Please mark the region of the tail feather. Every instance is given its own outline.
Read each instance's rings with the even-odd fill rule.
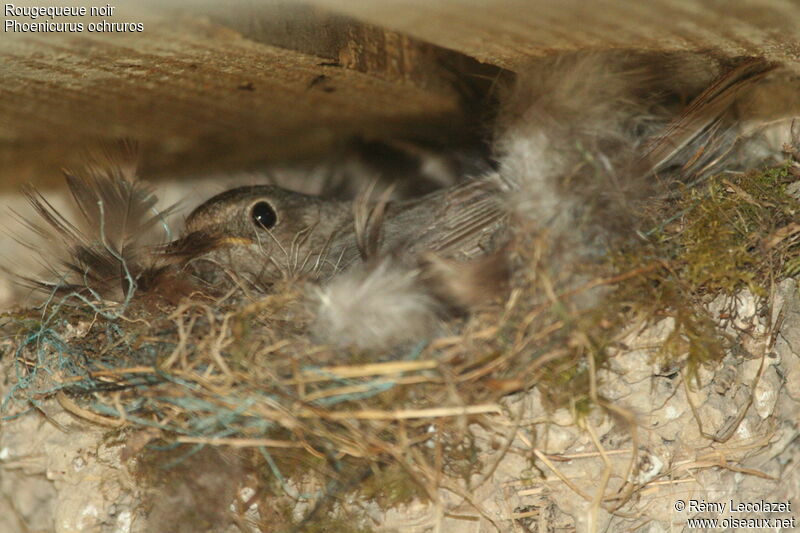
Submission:
[[[661,132],[646,143],[640,158],[642,175],[654,174],[672,165],[679,165],[681,174],[685,175],[700,170],[707,170],[711,162],[728,151],[735,139],[727,125],[731,121],[728,116],[740,91],[752,85],[774,69],[775,65],[759,58],[754,58],[746,61],[721,76],[693,100],[685,110]]]

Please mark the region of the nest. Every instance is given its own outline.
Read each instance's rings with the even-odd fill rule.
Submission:
[[[459,207],[476,208],[477,226],[498,227],[509,241],[494,248],[510,271],[509,287],[496,302],[449,312],[438,334],[394,340],[381,348],[318,342],[313,335],[318,284],[300,251],[305,240],[293,238],[279,279],[242,278],[231,268],[215,269],[212,283],[202,283],[209,263],[225,263],[222,254],[198,268],[192,254],[245,238],[189,217],[189,235],[153,251],[133,238],[162,225],[151,193],[125,172],[101,171],[68,181],[85,223],[71,223],[34,192],[28,198],[54,232],[34,223],[28,226],[53,242],[67,240],[70,254],[54,267],[55,283],[28,281],[49,294],[40,307],[5,314],[16,377],[2,403],[10,418],[33,408],[47,414],[51,397],[73,415],[110,429],[105,440],[125,443],[121,459],[157,491],[148,504],[151,521],[167,531],[219,530],[232,520],[242,530],[365,530],[405,504],[410,516],[433,514],[427,525],[449,520],[489,523],[497,530],[576,527],[568,508],[581,504],[590,532],[616,519],[632,529],[647,507],[646,492],[693,482],[698,471],[718,468],[767,480],[772,474],[744,463],[751,451],[766,448],[776,432],[757,423],[791,426],[778,407],[762,405],[754,390],[766,383],[777,398],[781,376],[767,373],[768,356],[781,329],[779,314],[770,309],[781,282],[800,272],[800,232],[794,219],[800,208],[795,189],[800,175],[797,150],[787,146],[788,162],[774,169],[716,173],[737,150],[734,130],[718,135],[721,122],[708,129],[703,105],[693,105],[655,137],[623,90],[616,98],[585,89],[583,73],[609,70],[591,56],[568,61],[564,84],[583,88],[566,108],[584,110],[580,124],[593,123],[576,142],[571,127],[556,131],[544,117],[564,102],[538,98],[510,140],[497,168],[467,188],[442,190],[450,235],[477,235],[469,250],[496,245],[462,218]],[[756,60],[746,61],[698,96],[696,102],[730,103],[737,86],[763,79],[774,67]],[[363,200],[355,234],[363,265],[380,249],[375,222],[389,207]],[[203,471],[217,472],[203,499],[175,502],[167,472],[179,471],[194,495]],[[643,188],[620,218],[615,169],[629,169],[632,185]],[[640,430],[666,404],[679,415],[649,425],[650,440]],[[637,231],[615,235],[610,218],[635,221]],[[623,75],[610,92],[640,87]],[[670,189],[649,186],[655,177],[683,184]],[[458,205],[448,194],[467,190],[477,193]],[[758,438],[727,444],[739,430]],[[219,205],[211,199],[198,212],[213,215]],[[609,148],[594,137],[612,127]],[[253,490],[244,498],[237,492],[239,479]],[[258,267],[276,259],[271,256],[247,262]],[[775,453],[764,464],[789,464]],[[566,194],[573,183],[588,196]],[[597,468],[581,469],[582,460],[595,460]],[[532,208],[546,223],[525,216]],[[126,214],[111,226],[109,214]],[[437,220],[421,225],[435,233]],[[231,500],[238,502],[233,518],[228,511]],[[681,391],[686,403],[671,405]]]
[[[155,456],[158,463],[181,464],[205,448],[248,450],[248,458],[276,509],[263,527],[363,527],[363,519],[353,519],[342,500],[354,493],[385,508],[420,500],[442,507],[442,490],[464,499],[481,518],[497,523],[474,502],[474,491],[494,475],[529,420],[566,408],[606,458],[593,430],[592,414],[615,421],[634,439],[624,475],[618,483],[600,487],[615,497],[596,498],[565,477],[561,480],[598,510],[618,514],[646,484],[636,477],[643,467],[638,458],[634,417],[600,392],[610,359],[625,351],[629,337],[669,317],[671,325],[651,358],[664,368],[685,368],[687,383],[722,360],[735,345],[708,309],[718,294],[733,295],[744,289],[763,299],[778,280],[797,273],[800,253],[794,216],[800,205],[788,192],[799,176],[797,162],[766,171],[715,177],[664,202],[652,212],[653,228],[637,242],[611,253],[582,273],[583,282],[567,285],[548,259],[549,238],[519,223],[508,251],[514,271],[512,287],[505,300],[449,322],[450,334],[400,347],[390,353],[337,348],[312,342],[307,333],[313,317],[307,303],[308,281],[290,278],[272,286],[268,294],[255,295],[237,286],[222,297],[196,293],[177,304],[137,296],[135,283],[124,303],[114,304],[76,292],[53,291],[41,307],[5,314],[16,377],[2,404],[10,417],[55,397],[64,409],[94,424],[126,431],[126,457]],[[553,456],[535,451],[526,464],[532,477],[544,469],[558,473]],[[518,507],[511,514],[518,526],[544,514],[543,509]],[[488,429],[506,437],[488,444],[477,436]],[[476,459],[486,448],[495,450],[489,464]],[[591,293],[593,305],[577,305],[579,297]],[[297,501],[311,502],[298,519]],[[168,459],[153,450],[171,449]]]

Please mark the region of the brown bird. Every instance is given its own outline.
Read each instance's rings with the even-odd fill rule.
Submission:
[[[163,224],[167,211],[156,211],[157,198],[149,186],[135,177],[135,168],[111,157],[104,165],[91,165],[82,173],[66,172],[66,181],[80,217],[73,221],[53,207],[39,192],[29,186],[25,194],[42,222],[21,218],[25,226],[54,245],[40,254],[52,277],[46,281],[25,275],[19,276],[28,285],[49,293],[78,293],[94,299],[123,302],[135,294],[187,294],[183,265],[216,288],[233,279],[249,282],[256,289],[266,290],[276,280],[299,275],[323,281],[355,264],[393,255],[412,268],[436,263],[440,269],[444,261],[466,262],[498,248],[506,216],[497,186],[492,179],[476,180],[412,200],[388,202],[388,194],[372,202],[367,194],[354,202],[328,199],[297,193],[273,186],[244,187],[226,191],[203,203],[188,216],[182,238],[163,245],[153,245],[152,231]]]
[[[324,280],[358,262],[389,254],[418,259],[425,253],[463,261],[482,256],[498,248],[506,216],[498,186],[493,179],[479,179],[410,200],[390,202],[383,198],[371,202],[368,194],[352,202],[325,199],[289,191],[273,186],[242,187],[221,193],[196,208],[187,218],[184,236],[163,249],[167,255],[182,256],[196,264],[201,276],[217,283],[226,270],[257,284],[266,284],[279,278],[304,275]]]

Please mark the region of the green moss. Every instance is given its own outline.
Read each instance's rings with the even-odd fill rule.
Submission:
[[[704,188],[685,191],[681,200],[683,229],[675,236],[674,260],[678,261],[682,279],[695,290],[732,292],[744,286],[763,296],[769,277],[774,274],[775,254],[783,251],[797,256],[797,248],[784,242],[767,249],[765,242],[780,229],[791,223],[800,209],[800,203],[786,192],[786,186],[793,178],[788,165],[778,168],[738,175],[713,177]]]
[[[624,277],[609,287],[592,308],[567,312],[556,305],[542,322],[561,325],[537,346],[544,354],[560,350],[566,354],[537,370],[535,381],[548,407],[572,406],[585,413],[591,409],[592,400],[589,396],[590,359],[595,368],[603,368],[626,327],[634,323],[644,325],[668,318],[672,319],[672,329],[653,354],[666,365],[686,357],[688,377],[696,379],[698,367],[720,360],[724,355],[729,341],[719,328],[719,319],[708,312],[707,304],[720,294],[732,295],[745,288],[757,296],[766,296],[772,283],[784,276],[800,272],[800,224],[794,222],[800,212],[800,202],[788,193],[788,185],[798,180],[797,167],[789,163],[779,167],[739,174],[731,173],[710,177],[700,185],[679,190],[674,198],[654,207],[653,229],[609,253],[606,264],[587,267],[587,279]]]
[[[483,470],[484,465],[480,458],[480,451],[476,444],[474,436],[468,432],[463,439],[449,439],[443,443],[442,449],[443,471],[447,475],[463,479],[467,485],[470,483],[472,475]]]
[[[366,501],[375,501],[381,508],[386,509],[409,503],[416,499],[426,501],[426,495],[424,491],[408,472],[400,464],[392,463],[375,470],[372,475],[366,478],[359,486],[359,493]]]
[[[573,401],[573,410],[575,414],[577,419],[581,419],[587,417],[590,413],[593,405],[591,399],[586,395]]]
[[[311,533],[326,533],[330,532],[347,533],[370,533],[374,530],[366,524],[364,519],[359,520],[348,514],[344,513],[340,513],[335,515],[322,518],[303,524],[302,532]],[[296,529],[291,530],[296,532]]]
[[[800,203],[787,192],[787,185],[797,179],[792,166],[788,164],[781,167],[741,174],[729,174],[712,177],[701,187],[685,188],[674,202],[663,205],[661,219],[672,222],[660,224],[646,236],[646,240],[611,256],[611,264],[615,273],[639,270],[643,272],[618,285],[608,302],[630,318],[637,314],[651,320],[663,317],[673,317],[675,326],[659,349],[659,355],[667,360],[673,360],[687,354],[689,375],[696,375],[697,366],[722,358],[726,340],[718,330],[717,320],[706,312],[705,304],[718,294],[733,294],[745,287],[758,296],[766,296],[770,283],[787,274],[787,266],[800,265],[800,246],[793,238],[782,238],[800,211]]]

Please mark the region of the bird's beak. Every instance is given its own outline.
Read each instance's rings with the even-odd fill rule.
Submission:
[[[194,231],[178,239],[157,247],[157,251],[163,258],[177,262],[184,263],[219,248],[226,246],[238,246],[254,244],[253,240],[242,237],[227,237],[217,236],[204,232]]]
[[[220,238],[216,241],[218,246],[227,245],[233,246],[240,245],[250,245],[255,244],[254,240],[243,237],[224,237]]]

